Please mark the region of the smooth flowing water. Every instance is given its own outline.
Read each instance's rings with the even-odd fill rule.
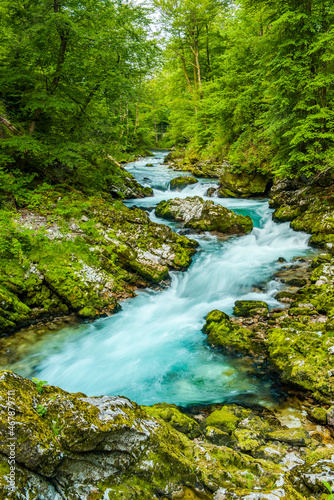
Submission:
[[[231,401],[272,405],[276,398],[270,380],[258,376],[249,358],[225,356],[205,343],[206,336],[201,332],[207,313],[216,308],[232,315],[234,302],[239,299],[252,299],[265,300],[272,308],[280,305],[274,298],[280,285],[269,278],[280,267],[276,260],[281,256],[289,261],[310,251],[307,234],[292,232],[288,223],[274,224],[267,201],[209,198],[239,213],[251,215],[255,227],[249,235],[222,240],[208,233],[195,236],[200,244],[200,250],[196,255],[190,268],[184,273],[171,273],[172,280],[170,288],[162,291],[143,290],[136,298],[122,302],[122,311],[114,316],[76,327],[68,328],[50,337],[25,360],[26,366],[35,366],[32,375],[73,392],[80,391],[90,395],[117,394],[126,396],[141,404],[151,404],[162,401],[183,405]],[[168,190],[170,179],[180,174],[161,164],[166,153],[156,152],[155,157],[134,162],[127,167],[140,183],[154,187],[154,197],[126,202],[139,207],[152,207],[163,199],[196,195],[204,196],[208,187],[215,185],[214,181],[202,180],[178,193]],[[150,211],[151,220],[167,223],[158,218]],[[258,285],[262,286],[262,293],[253,289]],[[181,230],[177,224],[169,224],[176,230]],[[148,167],[146,163],[152,163],[155,167]]]

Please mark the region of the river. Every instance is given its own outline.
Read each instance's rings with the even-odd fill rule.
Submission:
[[[274,222],[266,200],[250,200],[209,198],[243,215],[250,215],[254,222],[254,230],[248,235],[224,240],[208,233],[194,236],[201,246],[187,272],[171,272],[171,287],[161,291],[147,290],[139,291],[137,297],[122,302],[122,310],[114,316],[62,330],[45,341],[39,351],[30,354],[34,367],[33,373],[28,373],[72,392],[82,391],[89,395],[124,395],[140,404],[166,402],[184,406],[220,402],[233,402],[273,406],[279,397],[279,391],[270,378],[260,376],[251,358],[227,356],[207,345],[202,329],[207,313],[216,308],[232,315],[234,301],[242,299],[265,300],[272,308],[280,305],[274,297],[281,285],[270,277],[283,265],[276,261],[280,256],[292,263],[292,257],[305,255],[310,252],[307,234],[294,232],[287,223],[278,224]],[[216,181],[203,179],[179,193],[168,190],[171,178],[184,173],[176,173],[163,164],[165,153],[156,151],[154,157],[142,159],[126,166],[140,183],[154,187],[154,197],[126,201],[127,205],[150,209],[163,199],[199,195],[204,197],[208,187],[216,185]],[[150,216],[153,221],[168,224],[177,232],[181,226],[157,218],[151,209]]]

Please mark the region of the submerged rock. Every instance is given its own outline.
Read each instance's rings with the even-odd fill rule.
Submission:
[[[181,176],[179,177],[173,178],[170,183],[170,189],[178,191],[182,190],[186,186],[198,183],[198,181],[196,178],[189,176]]]
[[[184,199],[177,198],[170,200],[160,202],[157,206],[155,212],[157,216],[176,221],[183,222],[185,227],[191,228],[200,231],[214,231],[226,234],[244,234],[250,232],[253,227],[253,223],[250,217],[235,214],[234,212],[220,205],[216,205],[211,201],[205,201],[201,198],[197,196],[195,197],[188,197]]]

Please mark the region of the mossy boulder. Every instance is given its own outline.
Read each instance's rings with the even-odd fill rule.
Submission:
[[[235,324],[231,322],[228,315],[218,310],[214,310],[209,313],[206,318],[206,322],[203,327],[203,331],[208,337],[207,339],[209,343],[228,351],[233,351],[247,353],[251,353],[259,350],[260,346],[254,340],[254,334],[252,331]]]
[[[66,262],[58,262],[56,263],[50,263],[48,266],[42,267],[45,281],[50,289],[57,294],[70,309],[77,312],[82,316],[95,316],[99,315],[99,311],[111,313],[116,311],[119,307],[113,288],[110,275],[105,272],[90,267],[81,262],[70,263]]]
[[[134,177],[131,173],[121,169],[117,170],[117,174],[107,179],[106,184],[106,191],[118,198],[125,199],[140,198],[153,196],[153,190],[149,187],[145,187],[138,183]]]
[[[321,407],[314,407],[316,408],[312,408],[309,413],[309,418],[315,422],[320,424],[322,425],[326,425],[327,423],[327,413],[325,409]]]
[[[312,494],[311,498],[319,498],[324,499],[328,498],[328,490],[325,485],[324,482],[328,483],[333,490],[334,488],[334,457],[331,449],[323,448],[306,456],[304,465],[293,469],[287,477],[295,482],[300,484],[300,489],[308,498]]]
[[[295,429],[279,429],[269,433],[266,435],[267,440],[274,441],[287,444],[291,446],[301,447],[305,447],[311,443],[311,438],[309,434],[306,430],[297,428]]]
[[[234,306],[233,313],[236,316],[246,317],[263,316],[267,316],[268,312],[268,306],[266,302],[253,300],[242,300],[240,301],[236,301]]]
[[[250,173],[244,172],[240,173],[234,172],[226,168],[219,179],[219,188],[218,193],[220,197],[243,198],[260,197],[268,193],[271,183],[271,181],[269,177],[260,173]]]
[[[176,198],[167,201],[163,201],[158,204],[155,211],[157,216],[183,223],[184,227],[191,228],[198,231],[213,231],[225,234],[245,234],[251,231],[253,227],[253,223],[250,217],[235,214],[234,212],[220,205],[216,205],[211,201],[205,201],[201,198],[197,196],[195,197],[188,197],[184,199]]]
[[[198,181],[195,177],[189,176],[181,176],[179,177],[173,178],[170,182],[170,189],[173,191],[180,191],[184,188],[189,185],[192,185],[198,183]]]
[[[264,440],[261,438],[260,434],[251,430],[245,429],[236,429],[233,435],[235,439],[236,443],[235,445],[237,449],[243,452],[249,453],[253,452],[262,445],[264,444]]]
[[[275,463],[279,463],[283,460],[287,453],[287,451],[282,445],[270,443],[267,443],[262,446],[258,447],[253,453],[254,457],[272,461]]]
[[[216,445],[219,446],[227,445],[228,446],[231,441],[231,436],[229,433],[222,430],[215,426],[213,426],[207,425],[204,430],[203,433],[207,441]]]

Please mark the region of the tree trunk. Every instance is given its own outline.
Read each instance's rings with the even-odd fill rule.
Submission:
[[[20,133],[6,118],[2,115],[0,115],[0,122],[4,124],[10,131],[16,135],[20,135]]]

